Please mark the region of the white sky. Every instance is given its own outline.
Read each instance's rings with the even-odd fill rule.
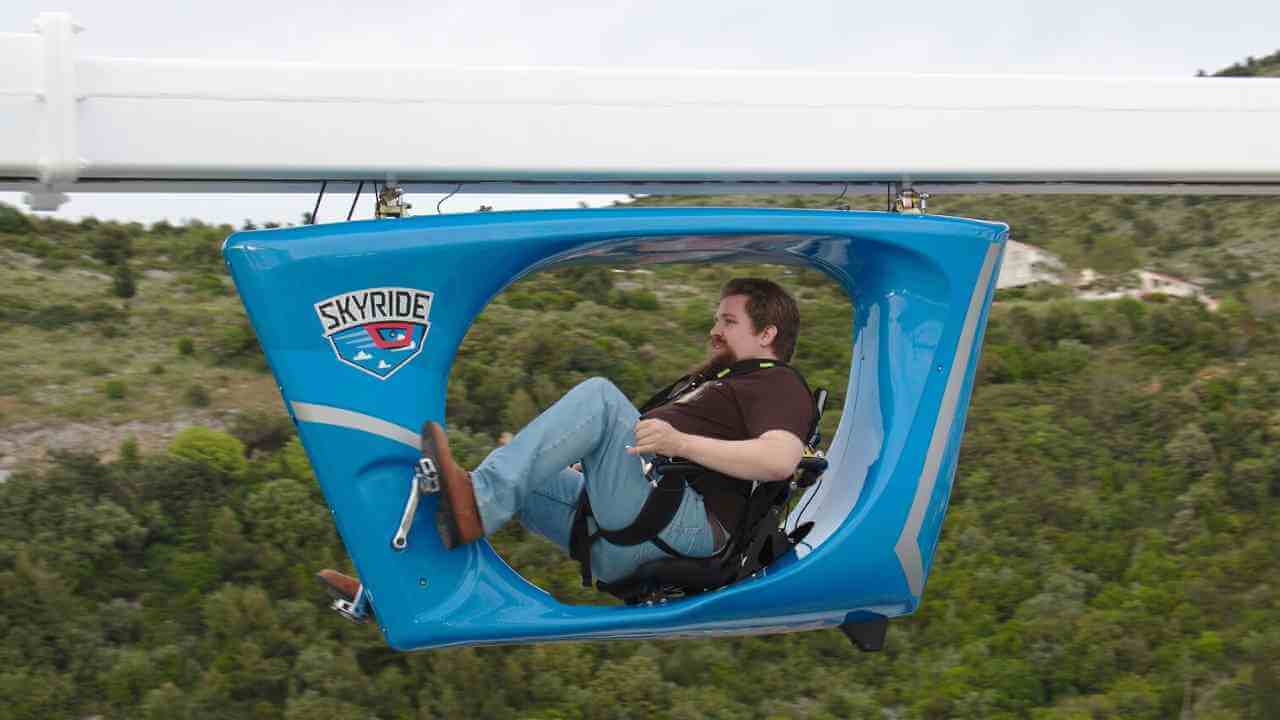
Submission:
[[[1073,3],[1000,0],[989,2],[804,0],[780,1],[615,0],[609,4],[527,0],[459,0],[284,3],[238,0],[199,3],[126,0],[5,0],[0,5],[0,32],[29,32],[40,11],[68,11],[86,31],[77,36],[78,51],[85,55],[393,64],[707,68],[1153,76],[1190,77],[1200,68],[1211,72],[1253,55],[1261,57],[1280,49],[1280,3],[1275,0],[1224,0],[1192,3],[1163,0],[1077,0]],[[165,196],[78,194],[55,215],[72,220],[84,216],[149,222],[197,217],[210,222],[295,221],[314,204],[314,196],[286,195]],[[444,211],[470,211],[485,203],[499,209],[607,204],[615,197],[458,196],[445,203]],[[321,221],[344,217],[351,197],[333,196],[322,206]],[[438,195],[411,197],[416,212],[433,212]],[[0,192],[0,202],[20,205],[20,194]]]

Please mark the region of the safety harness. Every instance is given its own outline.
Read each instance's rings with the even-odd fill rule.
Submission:
[[[813,396],[818,410],[806,438],[808,449],[793,482],[756,483],[725,546],[711,558],[696,558],[682,555],[659,537],[677,513],[687,485],[698,491],[707,478],[725,476],[700,465],[678,459],[659,457],[645,468],[651,491],[636,518],[626,527],[610,531],[596,524],[584,485],[570,531],[570,556],[579,563],[584,587],[592,587],[590,548],[602,538],[618,546],[632,546],[651,541],[670,558],[646,563],[631,577],[612,583],[596,582],[597,588],[633,604],[656,591],[663,585],[673,585],[682,593],[696,593],[721,587],[758,571],[795,544],[813,525],[809,522],[788,536],[779,530],[787,496],[796,487],[807,487],[826,469],[826,461],[812,453],[820,438],[816,431],[827,393],[823,389]],[[640,409],[640,415],[681,398],[707,382],[717,381],[775,367],[785,367],[794,372],[808,391],[808,385],[797,370],[778,360],[751,359],[714,371],[682,377],[654,395]]]

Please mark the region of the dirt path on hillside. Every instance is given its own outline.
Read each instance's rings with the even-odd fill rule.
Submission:
[[[118,455],[121,444],[130,437],[135,438],[143,454],[164,450],[181,430],[197,425],[223,430],[226,424],[220,413],[191,413],[185,417],[172,420],[155,422],[133,421],[117,424],[106,422],[61,422],[56,425],[42,426],[31,423],[0,428],[0,479],[6,478],[14,469],[31,464],[41,464],[48,459],[50,451],[76,450],[94,452],[104,461],[113,459]]]

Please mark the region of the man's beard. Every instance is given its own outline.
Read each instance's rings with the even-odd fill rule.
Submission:
[[[707,357],[705,361],[691,369],[690,375],[704,374],[728,367],[737,362],[738,358],[730,346],[726,343],[720,342],[718,348],[713,341],[709,340]]]

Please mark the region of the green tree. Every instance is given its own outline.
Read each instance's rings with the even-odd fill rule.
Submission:
[[[1089,256],[1089,265],[1094,269],[1103,274],[1116,274],[1130,271],[1139,267],[1140,262],[1133,238],[1126,235],[1111,234],[1098,237]]]
[[[170,444],[169,451],[172,455],[202,464],[231,479],[239,479],[247,469],[244,444],[236,438],[226,433],[199,426],[194,426],[181,431]]]
[[[113,266],[124,264],[133,254],[133,242],[132,238],[126,229],[114,223],[109,223],[99,226],[92,239],[92,256],[105,264]]]
[[[1268,496],[1275,471],[1271,463],[1261,458],[1246,458],[1235,463],[1232,467],[1231,475],[1226,484],[1226,496],[1236,508],[1251,510],[1261,508]]]
[[[246,500],[245,506],[250,540],[294,553],[305,553],[308,548],[332,541],[332,522],[326,508],[313,500],[309,489],[294,479],[285,478],[270,481],[255,489]]]
[[[1193,477],[1199,477],[1214,467],[1215,460],[1213,448],[1208,436],[1194,423],[1187,423],[1174,435],[1165,448],[1170,458]]]
[[[23,234],[29,232],[32,228],[31,222],[26,215],[18,209],[0,202],[0,233]]]
[[[191,704],[188,695],[171,682],[166,682],[161,685],[148,691],[140,706],[141,715],[144,720],[194,720]]]
[[[516,432],[522,428],[538,415],[538,409],[527,391],[523,388],[518,388],[512,394],[503,410],[502,417],[503,427],[512,432]]]
[[[134,297],[137,289],[136,284],[132,270],[127,262],[121,261],[115,267],[113,274],[113,280],[112,291],[115,296],[120,298],[127,299]]]

